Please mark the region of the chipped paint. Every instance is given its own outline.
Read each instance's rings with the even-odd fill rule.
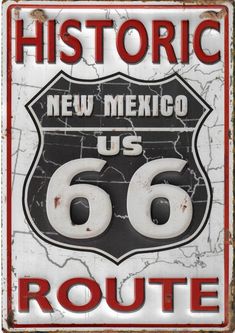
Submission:
[[[31,13],[30,11],[30,16],[35,20],[37,20],[44,23],[44,22],[48,21],[46,20],[48,19],[46,14],[44,10],[40,9],[37,9],[33,10]]]
[[[203,12],[200,16],[201,19],[205,19],[220,20],[225,17],[226,14],[227,16],[227,10],[224,8],[217,12],[215,11],[207,11]]]
[[[57,208],[61,203],[61,197],[55,197],[54,200],[54,207]]]

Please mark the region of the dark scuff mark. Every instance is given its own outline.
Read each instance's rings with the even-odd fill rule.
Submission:
[[[15,311],[11,310],[8,315],[6,321],[9,328],[13,327],[15,322],[14,316],[14,312]]]

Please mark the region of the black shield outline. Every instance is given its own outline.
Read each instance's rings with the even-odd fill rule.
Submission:
[[[61,70],[58,74],[53,77],[25,106],[33,122],[38,134],[38,144],[36,152],[25,179],[23,187],[22,201],[23,209],[26,219],[34,233],[41,239],[52,245],[63,248],[76,251],[91,252],[102,256],[114,263],[118,265],[130,257],[137,254],[144,253],[158,252],[173,249],[187,244],[191,242],[199,236],[207,224],[210,214],[212,203],[212,190],[209,178],[201,162],[197,148],[197,139],[201,128],[205,120],[213,110],[208,103],[204,101],[198,93],[176,72],[168,76],[158,80],[149,81],[136,79],[120,72],[104,77],[90,80],[74,78]],[[116,78],[121,78],[130,82],[131,81],[136,84],[159,85],[164,83],[164,82],[176,79],[202,104],[205,110],[204,114],[202,115],[194,129],[192,139],[192,149],[194,158],[198,168],[205,182],[208,196],[208,201],[204,216],[196,232],[188,238],[176,244],[168,245],[161,247],[157,247],[146,249],[135,249],[118,258],[115,257],[104,251],[94,248],[74,246],[55,241],[41,233],[31,218],[27,202],[27,189],[33,173],[39,159],[41,155],[41,151],[44,145],[44,138],[43,133],[41,130],[41,126],[31,107],[34,102],[38,98],[48,90],[49,90],[51,85],[55,83],[61,77],[67,80],[74,81],[77,83],[90,84],[106,82]]]

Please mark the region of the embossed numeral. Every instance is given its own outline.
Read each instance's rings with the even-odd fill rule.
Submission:
[[[93,158],[85,158],[70,161],[58,168],[52,176],[49,183],[47,192],[46,205],[48,219],[55,230],[66,237],[77,239],[84,239],[96,237],[104,232],[109,225],[112,217],[112,207],[110,196],[103,190],[97,186],[88,184],[77,184],[71,185],[72,180],[75,176],[84,172],[101,172],[107,161]],[[187,163],[185,160],[173,158],[164,158],[151,161],[140,167],[133,175],[129,185],[127,196],[127,212],[130,221],[135,230],[144,236],[155,239],[164,239],[176,237],[180,235],[187,229],[190,224],[192,219],[193,209],[191,199],[187,193],[181,188],[177,186],[169,184],[161,184],[151,185],[153,178],[162,173],[171,171],[180,173]],[[78,198],[85,198],[89,203],[89,216],[87,221],[81,225],[76,225],[72,223],[70,212],[70,208],[72,200]],[[170,214],[167,222],[162,225],[154,224],[151,217],[151,204],[155,198],[166,198],[170,206]]]

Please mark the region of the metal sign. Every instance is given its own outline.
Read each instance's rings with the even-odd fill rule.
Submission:
[[[4,20],[3,97],[3,202],[3,326],[6,331],[55,330],[155,330],[219,330],[229,332],[232,328],[229,286],[232,280],[232,101],[231,74],[232,6],[228,0],[223,3],[139,2],[126,3],[84,2],[6,2],[3,6]]]

